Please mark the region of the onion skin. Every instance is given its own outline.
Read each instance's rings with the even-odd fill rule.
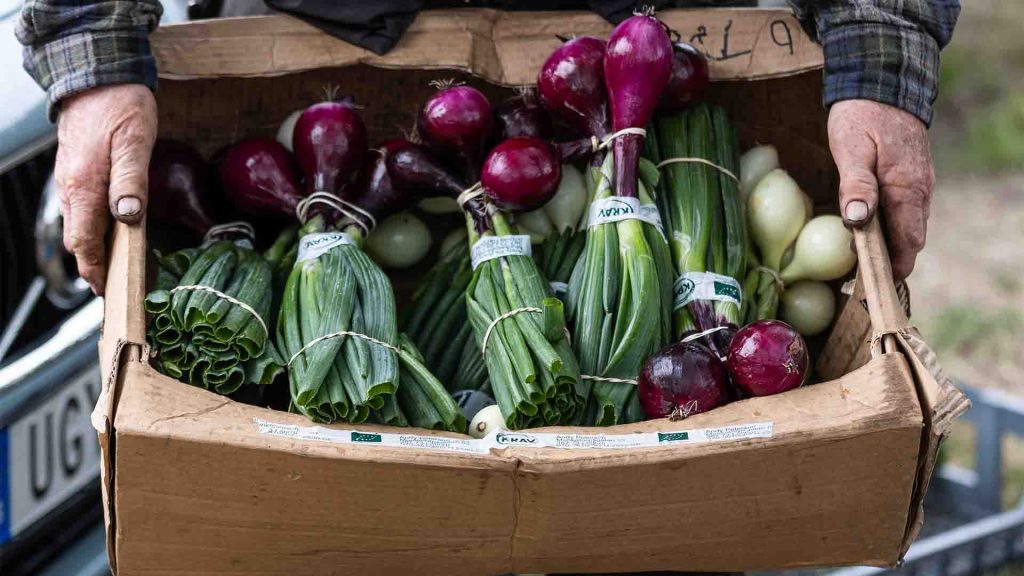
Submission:
[[[418,217],[406,212],[390,215],[379,223],[377,228],[366,238],[365,247],[368,253],[383,267],[395,269],[403,269],[415,265],[425,257],[431,246],[431,237],[429,229]]]
[[[671,73],[658,105],[659,109],[672,110],[678,110],[689,106],[699,101],[703,96],[710,82],[709,68],[706,57],[689,43],[678,42],[673,45],[673,53]]]
[[[404,140],[391,140],[382,144],[367,157],[359,183],[345,192],[341,197],[359,206],[379,220],[406,209],[416,201],[416,195],[405,189],[394,186],[387,168],[387,157],[392,151],[400,149],[410,142]]]
[[[480,439],[485,437],[495,430],[506,429],[505,419],[496,403],[482,409],[474,416],[468,427],[468,434],[474,438]]]
[[[856,264],[857,254],[852,250],[853,234],[848,230],[840,217],[830,214],[814,218],[806,223],[800,231],[793,248],[793,260],[783,268],[780,275],[784,283],[792,283],[801,280],[832,281],[842,277],[849,273]]]
[[[387,171],[394,186],[411,194],[421,197],[444,196],[455,198],[468,187],[463,180],[433,156],[425,146],[412,143],[408,143],[395,149],[388,154],[386,160]],[[462,207],[472,215],[478,231],[482,233],[489,228],[485,204],[477,197]]]
[[[393,185],[422,197],[441,196],[457,197],[467,186],[463,180],[454,174],[430,153],[426,147],[410,142],[393,148],[384,160]]]
[[[298,119],[305,110],[297,110],[288,115],[279,128],[276,139],[290,151],[293,151],[292,141],[294,132],[294,127]]]
[[[350,101],[340,102],[323,102],[308,107],[297,120],[293,132],[293,150],[306,176],[306,184],[308,192],[320,191],[338,194],[356,178],[367,152],[367,132],[363,121],[354,110]]]
[[[588,161],[595,155],[593,141],[588,138],[562,142],[552,143],[562,164],[573,164]]]
[[[200,238],[216,223],[207,202],[212,186],[209,176],[209,168],[199,153],[187,144],[171,140],[161,139],[156,141],[148,171],[148,213],[153,220],[167,224],[186,228]]]
[[[476,174],[483,151],[492,129],[492,107],[487,98],[478,90],[469,86],[452,86],[440,90],[426,102],[419,115],[417,129],[425,143],[442,154],[459,159],[465,164],[467,177],[471,180],[476,180]]]
[[[672,44],[662,24],[652,16],[633,16],[620,23],[613,31],[608,41],[604,63],[605,82],[610,103],[613,131],[617,132],[626,128],[646,128],[671,74],[672,64]],[[612,147],[614,158],[615,188],[616,195],[622,197],[638,197],[637,178],[638,163],[643,144],[643,137],[636,134],[627,134],[615,138]]]
[[[809,356],[806,345],[801,335],[785,322],[774,320],[761,320],[748,325],[738,331],[731,342],[727,359],[727,364],[732,382],[746,394],[753,396],[765,396],[781,393],[801,386],[805,380],[809,365]]]
[[[292,217],[299,202],[304,197],[294,159],[284,146],[275,140],[267,138],[257,138],[242,141],[227,150],[220,166],[220,175],[224,191],[229,200],[242,211],[252,216]]]
[[[835,315],[836,304],[834,294],[829,286],[823,282],[813,281],[801,281],[786,286],[780,297],[779,317],[805,336],[814,336],[823,332],[831,325]]]
[[[741,156],[740,165],[740,175],[741,179],[740,188],[744,195],[749,195],[763,177],[773,170],[780,167],[777,149],[771,145],[759,145],[748,150]]]
[[[644,412],[650,419],[667,417],[671,420],[678,420],[725,404],[730,400],[727,385],[727,371],[721,360],[705,345],[696,341],[674,343],[651,356],[645,363],[638,380],[638,397]]]
[[[798,185],[786,171],[776,168],[760,179],[748,198],[746,210],[748,230],[754,243],[760,250],[763,265],[779,271],[786,250],[798,237],[806,221],[806,208],[803,195]]]
[[[582,36],[567,41],[550,55],[539,71],[537,85],[541,104],[561,121],[582,134],[602,138],[608,134],[607,96],[605,90],[604,66],[605,42],[594,37]]]
[[[561,164],[553,148],[544,141],[533,138],[514,138],[505,141],[495,147],[487,157],[481,175],[481,183],[488,197],[501,209],[512,212],[530,211],[540,207],[553,197],[558,188],[561,176]]]
[[[532,93],[515,96],[507,100],[494,109],[494,131],[499,142],[510,138],[523,137],[543,139],[549,139],[552,132],[551,121],[545,109],[541,107]]]

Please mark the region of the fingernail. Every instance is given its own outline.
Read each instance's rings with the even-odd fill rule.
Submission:
[[[132,216],[138,213],[141,208],[141,203],[139,199],[135,197],[125,197],[118,200],[117,205],[117,211],[120,216]]]
[[[859,200],[855,200],[847,203],[845,210],[845,219],[851,222],[860,222],[866,220],[868,213],[868,205],[864,202]]]

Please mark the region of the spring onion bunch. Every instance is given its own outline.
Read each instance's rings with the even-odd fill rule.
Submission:
[[[156,289],[145,298],[145,310],[153,316],[149,331],[151,350],[157,359],[156,366],[162,373],[185,382],[223,394],[235,392],[244,384],[269,384],[281,371],[283,363],[268,334],[272,298],[270,265],[244,241],[211,240],[198,248],[186,249],[158,258],[159,270]]]
[[[579,380],[576,363],[568,343],[562,303],[554,297],[530,254],[528,237],[518,235],[503,210],[531,210],[543,204],[557,188],[559,166],[550,146],[536,139],[514,138],[496,146],[481,169],[481,185],[472,187],[432,156],[423,146],[410,145],[388,157],[390,175],[405,187],[458,197],[465,211],[472,252],[473,272],[465,293],[465,305],[478,353],[485,359],[490,386],[509,428],[517,429],[535,426],[578,422],[586,402],[586,385]]]
[[[267,139],[244,141],[228,150],[221,165],[222,186],[238,207],[251,214],[291,218],[298,214],[301,226],[294,260],[288,256],[294,249],[280,249],[281,260],[293,263],[283,289],[277,323],[277,339],[288,366],[292,409],[322,423],[343,420],[362,423],[373,411],[378,418],[389,423],[404,423],[395,395],[399,382],[398,340],[394,299],[389,280],[360,248],[374,221],[407,205],[407,195],[397,195],[381,181],[383,158],[367,154],[365,128],[349,101],[319,103],[309,107],[297,118],[292,136],[295,158],[280,143]],[[296,166],[301,166],[306,188],[302,193]],[[374,158],[381,170],[372,170]],[[366,178],[357,182],[360,173]]]
[[[393,293],[388,279],[360,248],[368,227],[354,220],[329,225],[323,215],[317,215],[303,226],[298,257],[285,286],[277,330],[282,350],[289,359],[289,378],[293,408],[315,421],[328,422],[343,420],[357,423],[367,420],[371,410],[384,410],[386,401],[393,401],[398,385],[397,328]],[[388,419],[398,419],[394,409]]]
[[[411,340],[419,347],[424,362],[440,381],[444,382],[450,391],[467,390],[478,390],[484,387],[487,381],[486,366],[477,348],[466,312],[465,293],[473,274],[470,259],[469,244],[462,239],[444,253],[439,261],[429,270],[413,295],[411,307],[403,322],[403,329]]]
[[[583,374],[594,382],[587,423],[606,425],[643,420],[634,383],[645,359],[667,343],[671,330],[668,309],[671,288],[668,246],[657,223],[657,210],[638,170],[644,130],[671,72],[671,43],[663,26],[651,15],[638,15],[624,21],[614,30],[607,44],[593,38],[578,38],[561,45],[545,63],[537,80],[542,101],[558,118],[611,147],[611,154],[597,156],[592,163],[592,178],[595,184],[585,247],[570,280],[568,299],[573,326],[573,344]],[[610,104],[611,125],[609,129],[607,108]]]
[[[662,213],[669,235],[676,274],[674,309],[675,332],[678,337],[691,330],[703,331],[720,326],[737,327],[742,324],[740,279],[744,277],[746,266],[746,228],[743,217],[743,208],[736,178],[738,159],[735,133],[723,109],[702,104],[681,111],[659,113],[653,124],[657,136],[649,141],[648,154],[662,164],[661,199]]]

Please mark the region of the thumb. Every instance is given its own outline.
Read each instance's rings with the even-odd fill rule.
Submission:
[[[850,227],[862,227],[874,216],[879,200],[879,185],[876,177],[877,149],[875,142],[855,124],[835,121],[830,116],[829,131],[830,147],[840,175],[839,198],[840,208],[845,224]]]
[[[148,126],[146,119],[131,118],[117,128],[111,136],[110,182],[108,199],[111,212],[116,219],[124,223],[133,224],[141,221],[146,211],[148,191],[148,168],[155,139],[155,126]]]
[[[840,169],[840,185],[839,194],[841,210],[844,222],[848,226],[858,228],[864,226],[874,215],[878,201],[878,184],[873,172],[858,166],[851,166],[844,170]]]

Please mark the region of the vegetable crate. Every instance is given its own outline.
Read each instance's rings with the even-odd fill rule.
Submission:
[[[922,527],[921,509],[941,438],[968,402],[937,370],[931,353],[908,322],[895,291],[883,238],[877,224],[856,235],[859,277],[818,357],[817,372],[823,382],[780,395],[737,402],[678,422],[659,420],[610,428],[554,428],[502,434],[485,443],[454,434],[366,425],[314,427],[301,416],[244,405],[160,375],[146,363],[144,300],[148,252],[145,226],[116,225],[112,240],[101,354],[105,385],[93,417],[103,451],[103,484],[111,566],[118,574],[335,574],[494,574],[508,572],[628,572],[658,570],[729,571],[851,564],[894,565]],[[151,38],[161,72],[160,135],[190,142],[206,154],[247,135],[270,135],[288,113],[332,83],[364,105],[363,115],[375,140],[410,126],[434,79],[454,76],[498,97],[515,86],[531,84],[541,63],[565,35],[606,35],[611,27],[594,14],[505,12],[461,9],[421,13],[395,50],[381,57],[343,43],[297,20],[281,16],[211,21],[164,27]],[[826,113],[821,106],[821,53],[786,11],[709,10],[661,12],[666,24],[714,56],[711,100],[727,108],[745,145],[773,141],[793,176],[813,195],[818,208],[834,210],[837,176],[827,148]],[[399,306],[416,278],[394,277]]]

